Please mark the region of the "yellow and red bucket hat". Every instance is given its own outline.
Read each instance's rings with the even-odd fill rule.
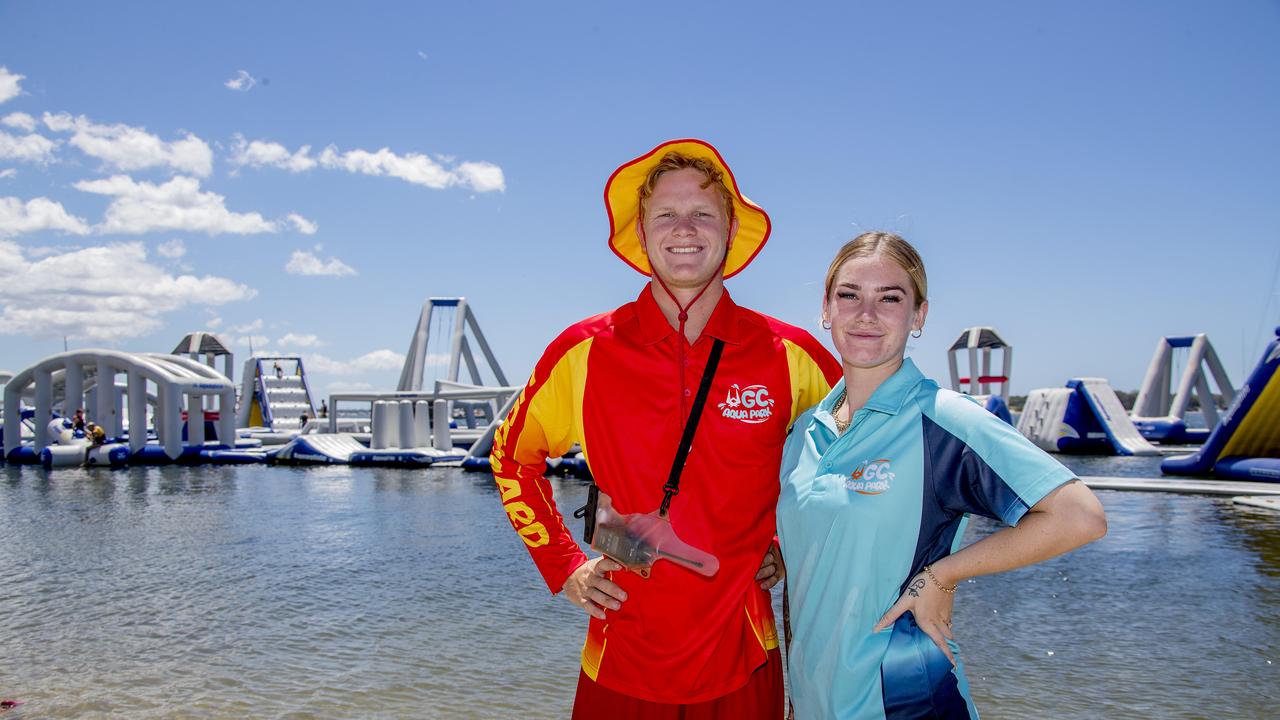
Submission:
[[[622,165],[611,175],[605,186],[604,197],[610,224],[609,247],[626,263],[648,277],[653,271],[635,227],[640,209],[639,189],[653,169],[669,151],[689,156],[706,159],[722,172],[724,180],[733,198],[735,215],[738,221],[738,231],[727,255],[722,277],[732,277],[750,263],[763,247],[771,233],[771,222],[766,212],[742,194],[732,172],[719,153],[710,143],[697,139],[677,139],[662,143],[649,152]]]

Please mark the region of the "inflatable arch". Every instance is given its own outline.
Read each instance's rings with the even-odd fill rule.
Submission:
[[[433,316],[439,311],[442,321],[448,323],[451,315],[449,366],[445,380],[455,383],[459,381],[460,363],[465,362],[473,385],[482,386],[483,382],[471,347],[472,341],[480,350],[499,386],[505,386],[509,384],[488,344],[466,299],[461,297],[432,297],[424,304],[409,347],[396,390],[417,392],[423,390]],[[471,329],[471,339],[467,338],[466,329]]]
[[[232,382],[212,368],[182,356],[152,353],[130,353],[107,350],[78,350],[51,356],[20,372],[4,385],[4,445],[6,458],[14,459],[21,448],[21,402],[24,397],[32,397],[34,434],[32,448],[37,455],[51,442],[48,429],[57,398],[65,415],[84,405],[92,409],[90,420],[103,427],[108,437],[121,436],[126,403],[128,415],[130,453],[138,453],[146,443],[147,412],[149,404],[148,381],[156,387],[153,416],[158,440],[168,458],[176,461],[185,446],[202,447],[206,439],[203,421],[188,422],[188,438],[184,441],[182,432],[184,411],[189,411],[193,418],[201,418],[208,404],[218,413],[216,430],[222,442],[235,443],[235,390]],[[114,379],[123,373],[127,383],[120,389]],[[55,399],[55,388],[62,390]],[[86,389],[92,390],[86,399]]]

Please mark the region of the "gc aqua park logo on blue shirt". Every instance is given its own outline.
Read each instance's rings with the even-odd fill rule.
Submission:
[[[863,460],[845,481],[845,487],[849,490],[865,495],[878,495],[890,489],[890,484],[895,476],[891,469],[891,459],[884,458],[871,461]]]

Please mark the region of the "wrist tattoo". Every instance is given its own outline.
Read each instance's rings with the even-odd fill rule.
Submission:
[[[906,591],[911,597],[919,597],[919,591],[924,589],[926,584],[924,578],[916,578],[908,587]]]

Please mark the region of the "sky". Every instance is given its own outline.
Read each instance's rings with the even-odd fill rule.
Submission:
[[[818,325],[824,272],[841,243],[868,229],[897,231],[920,248],[929,274],[930,312],[923,336],[908,347],[921,369],[946,383],[946,350],[966,326],[994,326],[1014,348],[1012,393],[1062,385],[1071,376],[1106,377],[1117,390],[1138,389],[1159,337],[1207,332],[1234,383],[1241,383],[1280,320],[1280,2],[955,2],[802,4],[740,2],[368,3],[0,2],[0,370],[18,371],[66,347],[168,352],[187,331],[216,331],[245,359],[251,351],[302,355],[320,391],[393,390],[423,302],[431,296],[466,296],[509,380],[522,383],[547,344],[568,324],[633,300],[646,281],[609,252],[602,188],[615,167],[670,138],[702,137],[719,147],[745,194],[771,214],[774,234],[751,266],[727,284],[736,302],[808,329],[830,346]]]

